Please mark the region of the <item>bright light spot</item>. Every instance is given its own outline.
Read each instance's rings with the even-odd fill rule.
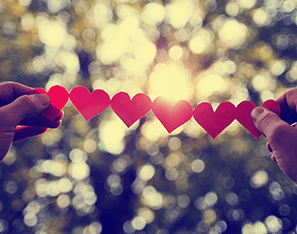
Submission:
[[[192,168],[193,172],[198,173],[202,172],[204,170],[205,166],[204,162],[202,160],[198,159],[197,159],[193,161],[191,165],[191,170]]]
[[[73,186],[71,182],[68,178],[61,178],[58,182],[59,189],[62,193],[66,193],[71,191],[73,187]]]
[[[261,26],[266,25],[270,23],[270,18],[265,10],[261,8],[260,8],[256,10],[255,11],[253,15],[253,19],[255,23],[259,26]]]
[[[215,205],[217,203],[218,199],[218,198],[215,192],[208,192],[205,196],[205,202],[209,207]]]
[[[69,154],[69,158],[72,159],[70,160],[77,163],[84,162],[87,160],[87,156],[86,152],[83,151],[79,149],[72,149]]]
[[[68,195],[62,194],[57,198],[57,205],[61,208],[65,208],[70,205],[71,201]]]
[[[178,166],[179,162],[180,164],[180,160],[178,156],[179,155],[173,154],[171,154],[167,156],[166,159],[166,166],[170,167],[174,167]]]
[[[123,122],[119,119],[115,119],[107,122],[101,122],[100,126],[99,135],[100,140],[104,146],[106,151],[107,151],[113,154],[119,154],[124,150],[125,146],[124,138],[125,136],[125,129],[126,127]]]
[[[47,7],[49,10],[50,11],[54,13],[56,13],[61,10],[69,4],[69,1],[65,0],[49,0],[48,3]]]
[[[192,85],[190,72],[181,65],[176,64],[159,64],[155,66],[154,71],[150,75],[149,79],[150,85],[149,93],[152,100],[160,96],[162,96],[176,102],[180,100],[189,100],[193,93],[194,89],[193,85]]]
[[[97,57],[105,64],[110,64],[121,59],[125,58],[124,56],[125,54],[128,58],[133,57],[144,66],[150,65],[153,61],[156,55],[157,51],[156,47],[147,37],[144,32],[139,26],[139,18],[132,16],[125,18],[119,25],[110,24],[102,31],[101,36],[103,40],[103,43],[99,44],[97,48]]]
[[[149,209],[150,208],[144,207],[142,207],[137,210],[137,215],[144,218],[144,219],[146,223],[150,223],[153,222],[153,221],[155,217],[154,212]]]
[[[35,186],[36,194],[40,197],[46,197],[47,195],[46,189],[47,187],[47,183],[48,183],[45,179],[41,178],[43,179],[39,179],[35,182]]]
[[[86,140],[85,141],[83,145],[84,149],[87,153],[92,153],[96,151],[97,147],[97,143],[92,139],[88,139]]]
[[[34,26],[34,22],[35,22],[34,18],[32,14],[28,13],[29,14],[24,14],[22,17],[21,22],[21,26],[22,24],[23,29],[28,31],[29,30]]]
[[[77,54],[67,51],[60,51],[58,54],[58,63],[62,65],[66,68],[66,72],[71,74],[75,74],[80,70],[80,66],[79,61]]]
[[[46,45],[53,47],[60,47],[63,43],[64,39],[67,35],[66,28],[65,24],[59,21],[55,21],[43,20],[39,25],[38,27],[39,35],[41,42],[45,44]]]
[[[165,17],[165,8],[160,4],[152,2],[145,5],[144,9],[141,16],[142,21],[146,23],[146,24],[150,24],[153,25],[161,23]]]
[[[266,171],[260,170],[255,173],[251,179],[250,183],[252,187],[257,188],[264,186],[268,181],[268,175]]]
[[[178,60],[182,58],[183,54],[183,50],[182,47],[175,45],[176,46],[172,46],[169,51],[169,57],[174,60]]]
[[[248,223],[249,224],[245,224],[242,228],[242,234],[255,234],[255,231],[253,225]]]
[[[252,8],[255,4],[256,2],[256,0],[237,0],[237,1],[240,6],[240,7],[248,9]]]
[[[166,7],[166,18],[171,25],[176,29],[185,27],[186,24],[190,19],[192,15],[192,13],[194,9],[193,1],[189,0],[177,0],[172,3],[167,4]]]
[[[209,209],[205,211],[204,210],[203,216],[204,220],[208,223],[212,223],[216,221],[217,217],[216,213],[213,209]]]
[[[267,217],[265,221],[265,223],[267,227],[270,232],[275,233],[279,232],[282,228],[282,221],[278,218],[272,215],[268,217]]]
[[[168,144],[169,148],[172,150],[177,150],[181,147],[181,143],[182,144],[180,139],[177,137],[173,137],[169,139]]]
[[[211,31],[201,28],[198,33],[190,39],[189,43],[189,47],[192,52],[196,54],[200,54],[206,52],[210,45],[213,39],[213,35],[212,35]]]
[[[134,228],[134,229],[138,230],[142,230],[146,225],[146,222],[144,218],[140,216],[138,216],[134,218],[131,222],[131,223]]]
[[[267,231],[266,226],[261,222],[259,221],[255,223],[254,226],[254,230],[255,234],[267,234]]]
[[[149,180],[154,176],[155,172],[155,168],[151,165],[144,165],[139,171],[139,176],[142,180],[147,181]]]
[[[112,19],[113,13],[111,9],[107,4],[100,2],[98,2],[94,7],[94,17],[91,19],[94,20],[94,24],[95,24],[100,27],[101,26],[97,24],[100,23],[104,25],[106,25],[106,23]]]
[[[92,224],[84,228],[83,232],[81,233],[86,234],[100,234],[102,232],[103,228],[101,223],[97,222],[93,222]]]
[[[24,217],[24,222],[27,226],[32,227],[36,225],[38,220],[35,214],[33,213],[27,213]]]
[[[88,177],[90,172],[90,169],[88,165],[84,162],[76,163],[72,162],[69,167],[69,173],[74,179],[78,180],[82,180]]]
[[[46,193],[50,196],[54,197],[58,195],[59,195],[60,191],[59,188],[58,181],[50,181],[46,186]]]
[[[162,195],[158,192],[156,190],[153,186],[146,186],[143,190],[142,194],[144,199],[144,203],[154,209],[160,209],[163,205],[163,199]]]
[[[284,61],[280,60],[275,60],[271,62],[270,65],[270,70],[273,75],[278,76],[282,74],[286,69],[286,63]]]
[[[118,187],[121,183],[121,179],[118,175],[114,174],[110,175],[109,175],[107,179],[107,182],[110,187]]]
[[[169,134],[161,123],[157,118],[155,118],[151,121],[146,121],[143,126],[141,130],[142,134],[149,140],[153,142],[157,141],[159,138],[163,138],[168,136]]]
[[[237,4],[233,2],[230,2],[226,4],[226,12],[229,16],[233,16],[233,17],[238,15],[239,11],[239,8]]]
[[[296,6],[296,2],[291,0],[287,0],[283,3],[282,7],[284,12],[289,13],[290,13],[294,10]]]
[[[222,28],[221,28],[219,32],[219,36],[223,43],[228,47],[238,47],[242,45],[245,42],[248,31],[247,27],[242,23],[241,23],[234,19],[228,19],[224,24]]]
[[[170,181],[175,181],[178,177],[178,171],[174,168],[168,168],[165,173],[165,177]]]
[[[265,90],[261,92],[260,97],[262,102],[263,102],[270,99],[274,99],[274,93],[270,91],[266,90]]]
[[[255,76],[252,80],[252,84],[255,89],[255,90],[259,91],[268,90],[272,90],[274,89],[276,85],[275,80],[273,80],[268,72],[264,72]]]
[[[210,74],[203,77],[198,81],[197,86],[197,97],[201,97],[201,99],[203,99],[210,96],[213,92],[220,92],[222,93],[227,91],[228,86],[227,82],[219,75],[217,74]]]
[[[31,4],[32,0],[19,0],[19,3],[24,6],[29,6]]]

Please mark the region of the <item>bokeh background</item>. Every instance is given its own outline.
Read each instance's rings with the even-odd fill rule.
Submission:
[[[69,233],[73,234],[122,233],[156,234],[241,233],[245,234],[296,233],[297,229],[297,189],[296,185],[284,176],[277,166],[272,162],[265,146],[266,141],[263,136],[256,140],[236,120],[214,140],[192,119],[169,135],[161,124],[151,112],[128,129],[110,108],[87,123],[69,101],[64,110],[63,124],[57,129],[50,129],[41,136],[15,143],[0,166],[0,233]],[[198,0],[147,1],[142,0],[0,0],[0,80],[17,82],[33,87],[41,87],[47,90],[58,83],[69,91],[79,85],[87,86],[89,90],[102,89],[111,96],[121,91],[127,92],[131,97],[140,92],[148,94],[152,100],[160,95],[169,98],[174,102],[185,98],[194,108],[199,102],[208,101],[216,108],[222,101],[230,101],[236,105],[245,100],[252,100],[258,107],[267,99],[276,98],[291,87],[295,87],[297,79],[296,44],[297,0],[232,0],[228,1]]]

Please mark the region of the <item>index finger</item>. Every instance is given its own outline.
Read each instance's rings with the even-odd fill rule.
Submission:
[[[278,98],[275,100],[280,104],[281,108],[281,111],[280,118],[290,124],[297,122],[297,88],[293,88],[283,94]]]
[[[17,98],[20,96],[24,95],[28,95],[33,89],[33,88],[17,83],[13,82],[3,82],[5,83],[0,83],[0,106],[6,105],[12,102]]]

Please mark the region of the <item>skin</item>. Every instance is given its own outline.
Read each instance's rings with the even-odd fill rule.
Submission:
[[[293,181],[297,184],[297,128],[291,125],[297,121],[297,88],[293,88],[281,95],[276,101],[280,104],[281,108],[281,112],[280,116],[264,108],[258,107],[254,109],[252,113],[252,117],[256,127],[259,129],[268,140],[267,145],[268,150],[273,153],[272,160],[277,163],[280,168],[283,172],[286,175]]]
[[[60,126],[63,114],[61,111],[53,122],[50,121],[41,115],[38,115],[50,105],[50,98],[45,94],[27,95],[34,89],[17,83],[11,82],[0,83],[0,155],[0,162],[4,158],[14,142],[23,140],[27,138],[36,136],[46,132],[48,128],[56,128]]]

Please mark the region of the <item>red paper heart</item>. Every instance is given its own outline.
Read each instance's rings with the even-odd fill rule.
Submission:
[[[51,99],[51,103],[45,110],[40,113],[42,115],[48,119],[52,122],[53,122],[58,115],[59,113],[64,107],[68,101],[69,97],[69,93],[68,92],[64,87],[57,85],[55,85],[50,88],[48,92],[41,88],[37,88],[33,90],[29,93],[29,95],[34,94],[38,94],[43,93],[47,94],[50,98]]]
[[[237,107],[237,118],[238,122],[242,125],[257,139],[263,134],[255,127],[255,126],[251,116],[251,113],[256,106],[250,101],[242,101]],[[267,100],[262,104],[262,108],[263,107],[270,110],[279,115],[281,111],[280,105],[275,101],[273,100]]]
[[[270,99],[271,100],[266,100],[262,105],[262,107],[268,109],[273,112],[277,114],[278,115],[280,115],[281,111],[281,107],[280,107],[279,103],[274,100]]]
[[[81,114],[85,119],[87,121],[99,114],[109,107],[110,103],[110,97],[105,91],[97,89],[95,90],[91,93],[89,91],[86,87],[82,86],[79,86],[72,89],[69,95],[71,101],[76,108]]]
[[[224,102],[220,104],[217,108],[215,112],[214,112],[212,107],[210,103],[204,102],[196,106],[193,113],[194,118],[201,127],[215,139],[220,133],[234,121],[236,117],[236,109],[234,105],[230,102]]]
[[[134,96],[131,100],[129,95],[124,92],[120,92],[113,96],[113,97],[111,101],[111,106],[113,110],[125,124],[129,127],[139,119],[142,117],[151,110],[151,104],[152,104],[151,100],[147,95],[143,93],[139,93]]]
[[[178,101],[174,106],[163,98],[159,97],[154,100],[152,105],[152,109],[155,115],[163,125],[169,133],[170,133],[178,127],[185,123],[186,122],[191,118],[193,114],[193,111],[192,107],[187,101],[183,100]]]
[[[236,118],[240,124],[244,127],[257,139],[261,136],[262,133],[256,128],[253,122],[251,115],[252,110],[256,107],[253,102],[249,101],[243,101],[236,107],[237,111],[237,116]]]

